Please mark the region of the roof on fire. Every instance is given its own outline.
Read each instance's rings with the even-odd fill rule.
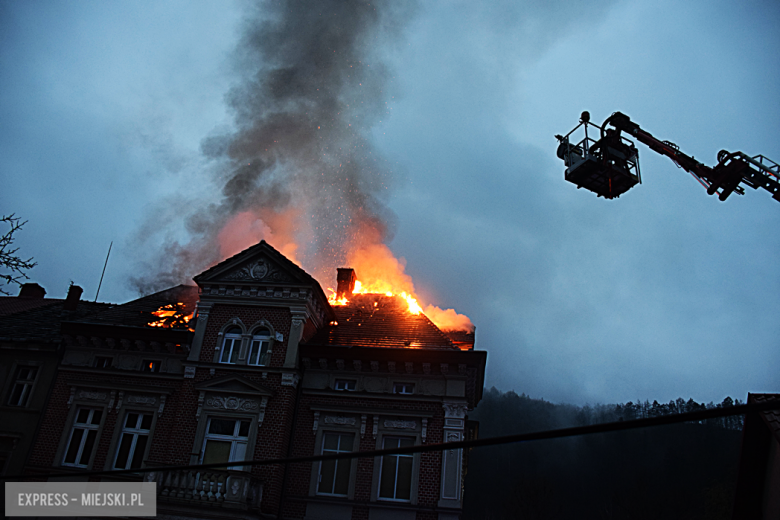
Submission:
[[[335,322],[322,328],[306,343],[314,345],[433,349],[459,350],[450,337],[433,324],[423,313],[413,314],[408,310],[408,305],[403,298],[396,296],[388,296],[381,294],[354,294],[347,305],[334,305],[333,309],[336,316]]]
[[[174,287],[115,306],[103,312],[88,317],[78,321],[85,323],[128,326],[135,327],[144,327],[157,318],[151,313],[163,306],[172,303],[184,303],[184,313],[193,314],[198,298],[198,287],[186,285],[179,285]]]

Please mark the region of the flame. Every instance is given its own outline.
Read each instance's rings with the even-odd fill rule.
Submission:
[[[355,269],[355,273],[362,279],[356,281],[352,294],[384,294],[388,296],[399,296],[407,302],[409,312],[416,315],[423,313],[440,329],[446,331],[458,330],[473,331],[474,327],[470,319],[466,316],[458,313],[453,309],[444,309],[431,305],[427,305],[424,310],[415,293],[412,279],[405,271],[406,262],[403,258],[397,259],[385,244],[373,244],[366,247],[359,248],[348,255],[348,263]],[[346,298],[336,299],[336,292],[331,288],[327,288],[331,293],[328,301],[333,305],[346,305],[350,302]]]
[[[180,302],[163,305],[157,310],[150,313],[157,318],[146,325],[152,327],[183,329],[193,330],[188,325],[194,314],[187,312],[185,304]]]
[[[382,294],[404,298],[412,314],[424,314],[441,329],[447,331],[456,330],[473,331],[474,327],[469,318],[451,309],[442,309],[435,306],[422,304],[416,294],[412,277],[405,272],[406,262],[402,257],[397,258],[383,241],[383,233],[370,223],[353,223],[356,227],[353,243],[345,245],[347,263],[360,278],[355,284],[353,294]],[[298,243],[307,244],[306,219],[302,209],[289,206],[285,209],[256,208],[237,213],[223,227],[218,235],[220,258],[225,259],[263,240],[268,242],[290,260],[305,269],[296,258]],[[344,298],[336,300],[336,291],[328,287],[330,305],[346,305],[350,302]],[[335,266],[316,265],[315,272],[322,276],[331,276]]]
[[[300,266],[300,262],[295,258],[298,247],[295,241],[295,223],[300,215],[293,208],[282,211],[275,211],[264,209],[250,210],[239,213],[232,217],[219,232],[217,239],[219,246],[221,259],[228,258],[264,240],[274,245],[277,250],[294,263]]]

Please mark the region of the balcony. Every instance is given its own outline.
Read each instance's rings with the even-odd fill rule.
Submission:
[[[144,481],[157,483],[158,501],[170,505],[177,504],[200,507],[210,507],[243,510],[259,510],[263,492],[263,484],[248,472],[235,470],[190,470],[151,471],[145,474]]]

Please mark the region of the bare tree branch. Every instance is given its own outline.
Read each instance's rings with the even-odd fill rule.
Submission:
[[[0,280],[5,285],[14,284],[21,286],[23,280],[29,279],[25,272],[38,264],[32,258],[24,259],[16,255],[19,248],[13,248],[14,237],[14,233],[22,228],[28,222],[22,220],[14,214],[1,216],[0,222],[8,224],[10,228],[7,232],[0,237],[0,267],[6,272],[0,273]],[[0,294],[9,295],[11,294],[3,287],[0,287]]]

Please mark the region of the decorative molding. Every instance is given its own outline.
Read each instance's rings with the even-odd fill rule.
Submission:
[[[373,372],[378,372],[379,370],[379,362],[377,361],[370,361],[370,365],[372,373]]]
[[[373,417],[373,426],[372,430],[373,438],[376,439],[378,432],[379,418],[378,414]]]
[[[146,396],[140,396],[132,395],[127,397],[127,402],[131,404],[136,404],[155,405],[157,401],[156,397]]]
[[[283,342],[284,341],[284,337],[282,333],[280,332],[276,332],[275,335],[275,340],[279,342]]]
[[[423,363],[423,372],[424,374],[429,375],[431,372],[431,364],[429,363]]]
[[[422,421],[422,428],[421,435],[422,443],[425,443],[426,441],[427,434],[428,420],[427,418],[423,418]]]
[[[307,357],[303,357],[305,358],[302,358],[302,363],[305,369],[307,370],[311,368],[311,359]]]
[[[387,378],[373,376],[366,376],[363,381],[363,386],[366,391],[371,392],[377,393],[382,392],[385,390]]]
[[[442,402],[445,413],[445,418],[464,418],[467,410],[467,407],[465,403],[453,402]]]
[[[116,391],[111,391],[110,394],[110,398],[108,408],[108,412],[110,413],[114,404],[116,395]]]
[[[353,360],[353,366],[354,370],[359,372],[362,371],[362,361],[360,360]]]
[[[412,374],[414,370],[413,363],[414,362],[406,362],[404,363],[405,367],[405,372],[408,374]]]
[[[161,395],[160,406],[159,404],[158,412],[158,416],[162,416],[164,408],[166,401],[167,396],[165,395]]]
[[[467,365],[465,364],[458,364],[458,371],[459,375],[466,375],[467,373]]]
[[[248,399],[234,396],[224,397],[214,396],[209,398],[205,401],[205,405],[212,408],[220,408],[228,410],[245,411],[252,411],[257,410],[259,406],[258,402],[252,399]]]
[[[116,408],[119,409],[122,407],[125,391],[120,391],[118,395],[118,400]]]
[[[82,390],[78,392],[77,398],[81,399],[98,400],[105,400],[108,395],[104,392],[92,391],[86,390]]]
[[[196,374],[196,367],[194,366],[186,366],[184,369],[184,378],[194,378]]]
[[[203,405],[205,397],[205,391],[200,391],[198,399],[198,405],[196,413],[196,419],[199,419],[200,416],[203,408]]]
[[[356,425],[356,417],[334,416],[329,415],[324,417],[324,423],[328,425],[352,426]]]
[[[396,362],[394,361],[388,361],[388,372],[393,373],[395,373],[396,367]]]
[[[262,425],[264,418],[267,405],[269,397],[265,396],[261,398],[260,407],[258,415],[258,429]]]
[[[441,363],[440,366],[440,370],[441,374],[446,375],[448,374],[449,370],[449,364],[447,363]]]
[[[328,366],[328,363],[326,358],[321,358],[320,357],[319,362],[320,369],[327,370]]]
[[[287,372],[282,374],[281,385],[284,386],[288,386],[297,387],[299,382],[299,378],[298,374]]]
[[[401,429],[416,429],[417,425],[416,421],[394,420],[386,419],[383,423],[384,428]]]
[[[318,429],[320,412],[316,411],[314,413],[313,432],[315,435]]]
[[[75,395],[76,389],[75,387],[71,387],[71,390],[69,398],[66,404],[69,410],[73,402]]]
[[[344,370],[344,360],[342,359],[337,359],[336,362],[336,366],[338,370]]]
[[[366,414],[362,414],[361,417],[361,424],[360,431],[361,439],[364,438],[366,428],[367,416]]]
[[[285,273],[276,268],[265,258],[259,258],[253,262],[249,263],[224,277],[225,280],[243,280],[272,281],[294,281]]]

